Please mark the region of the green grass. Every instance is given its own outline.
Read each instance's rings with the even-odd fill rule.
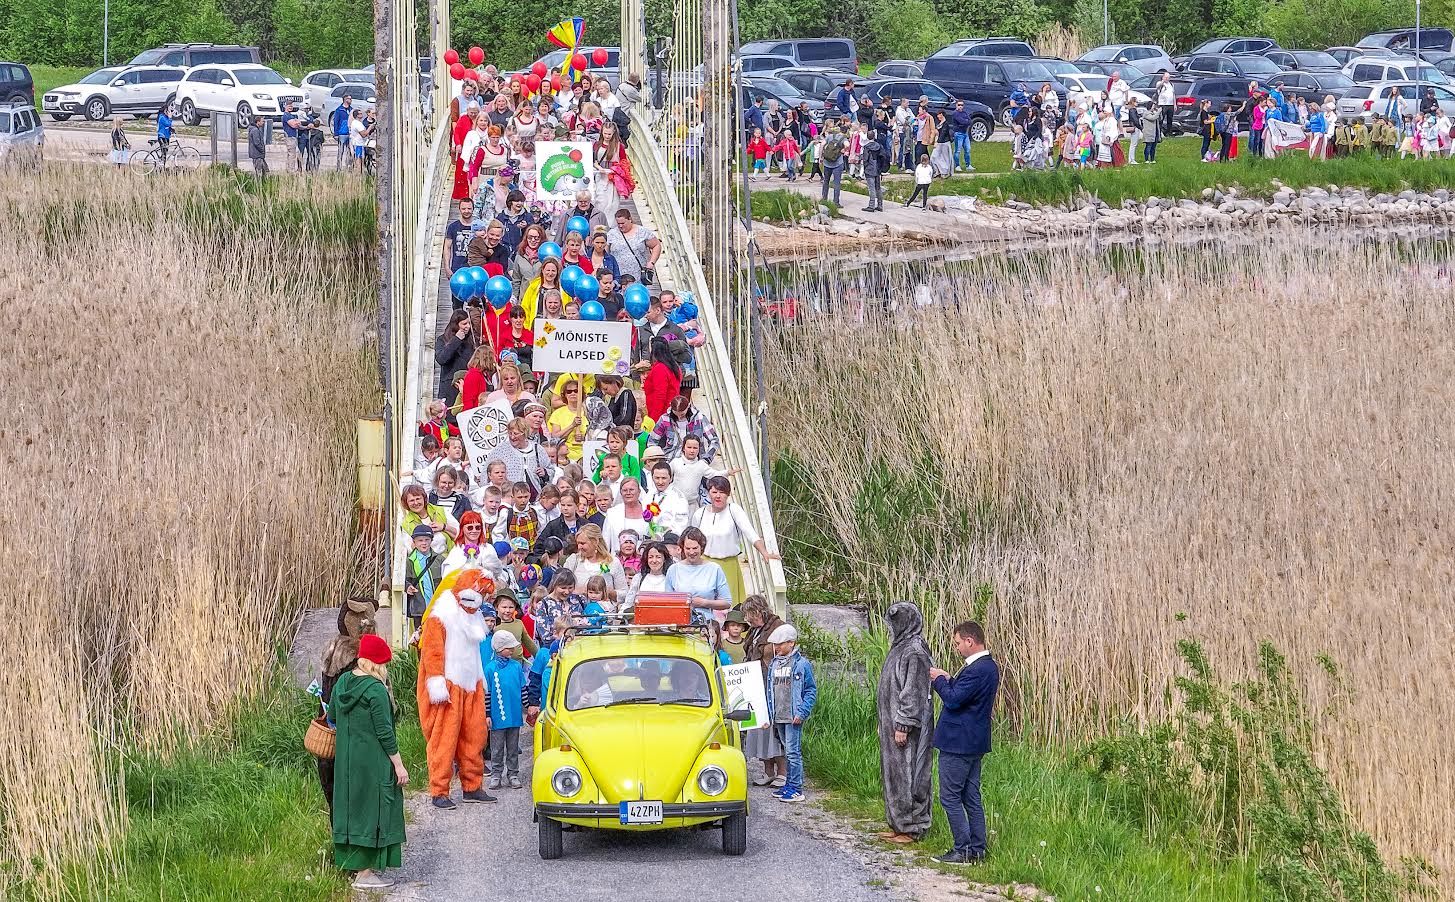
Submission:
[[[38,105],[44,93],[66,84],[73,83],[94,71],[97,67],[64,67],[41,65],[29,65],[35,88],[35,97]]]
[[[146,900],[173,898],[218,900],[283,899],[298,902],[347,898],[347,879],[333,866],[331,830],[314,760],[302,747],[304,732],[317,707],[314,699],[294,686],[282,664],[266,691],[238,714],[228,729],[168,759],[142,755],[128,757],[123,764],[130,824],[121,847],[118,875],[95,882],[77,873],[66,880],[65,894],[75,899]],[[395,728],[413,791],[427,783],[424,741],[419,728],[414,693],[416,659],[413,653],[399,653],[391,667],[391,681],[399,710]]]
[[[751,198],[753,210],[753,219],[776,223],[797,223],[804,212],[811,214],[815,213],[820,202],[816,197],[811,197],[791,190],[778,188],[761,188],[754,186],[751,190]],[[831,201],[822,201],[828,207],[832,217],[839,216],[839,206]]]
[[[959,175],[933,183],[931,195],[972,195],[993,203],[1013,198],[1039,205],[1063,204],[1087,192],[1116,207],[1126,198],[1141,200],[1151,196],[1176,199],[1200,199],[1203,188],[1236,185],[1244,195],[1270,197],[1277,189],[1273,179],[1294,188],[1332,185],[1364,187],[1373,191],[1430,190],[1441,187],[1455,188],[1455,165],[1443,160],[1381,159],[1370,154],[1318,162],[1297,151],[1269,160],[1244,156],[1225,164],[1207,164],[1199,160],[1200,138],[1178,138],[1160,143],[1157,164],[1106,170],[1009,171],[1010,144],[997,142],[974,145],[974,164],[981,176]],[[886,199],[904,201],[913,188],[908,177],[893,177],[885,181]],[[851,189],[863,194],[863,184],[855,181]]]
[[[906,848],[922,853],[921,863],[982,883],[1025,882],[1063,899],[1208,900],[1212,902],[1260,898],[1254,866],[1246,859],[1213,858],[1196,852],[1201,842],[1154,844],[1145,839],[1139,825],[1126,818],[1113,790],[1058,750],[1036,747],[999,733],[984,763],[983,788],[991,850],[984,864],[972,868],[938,866],[927,857],[950,848],[950,836],[940,807],[934,804],[932,830],[923,842]],[[806,767],[817,785],[834,791],[828,806],[866,821],[865,831],[884,829],[874,696],[869,684],[830,675],[820,663],[819,701],[803,737]]]

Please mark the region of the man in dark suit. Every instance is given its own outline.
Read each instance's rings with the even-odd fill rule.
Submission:
[[[930,667],[931,688],[941,697],[943,708],[934,733],[933,744],[939,755],[939,795],[954,841],[954,848],[935,859],[945,863],[974,863],[983,859],[987,850],[987,834],[980,789],[982,761],[991,748],[991,717],[999,680],[998,666],[987,651],[984,629],[978,622],[965,621],[954,628],[953,645],[957,653],[965,657],[965,666],[954,676],[938,668]]]

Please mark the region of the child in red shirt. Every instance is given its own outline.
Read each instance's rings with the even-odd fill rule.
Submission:
[[[790,181],[795,181],[801,156],[801,149],[790,131],[785,130],[777,143],[773,148],[773,152],[782,155],[786,170],[785,178]]]
[[[761,129],[754,128],[752,136],[746,147],[748,155],[752,160],[753,178],[759,178],[765,174],[767,157],[771,148],[764,138]]]

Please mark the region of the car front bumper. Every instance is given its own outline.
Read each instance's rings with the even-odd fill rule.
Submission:
[[[44,95],[42,102],[42,113],[62,113],[67,114],[77,112],[80,108],[81,102],[79,97],[61,97],[54,95]]]
[[[747,800],[725,800],[712,802],[668,803],[663,804],[663,824],[636,824],[628,825],[620,822],[620,807],[616,804],[577,804],[544,802],[535,804],[535,815],[581,826],[625,830],[653,830],[693,826],[747,813],[748,805]]]

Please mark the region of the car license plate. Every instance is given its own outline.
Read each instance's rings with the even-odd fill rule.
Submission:
[[[642,824],[661,824],[663,820],[663,803],[659,801],[622,801],[620,805],[620,822],[627,825]]]

